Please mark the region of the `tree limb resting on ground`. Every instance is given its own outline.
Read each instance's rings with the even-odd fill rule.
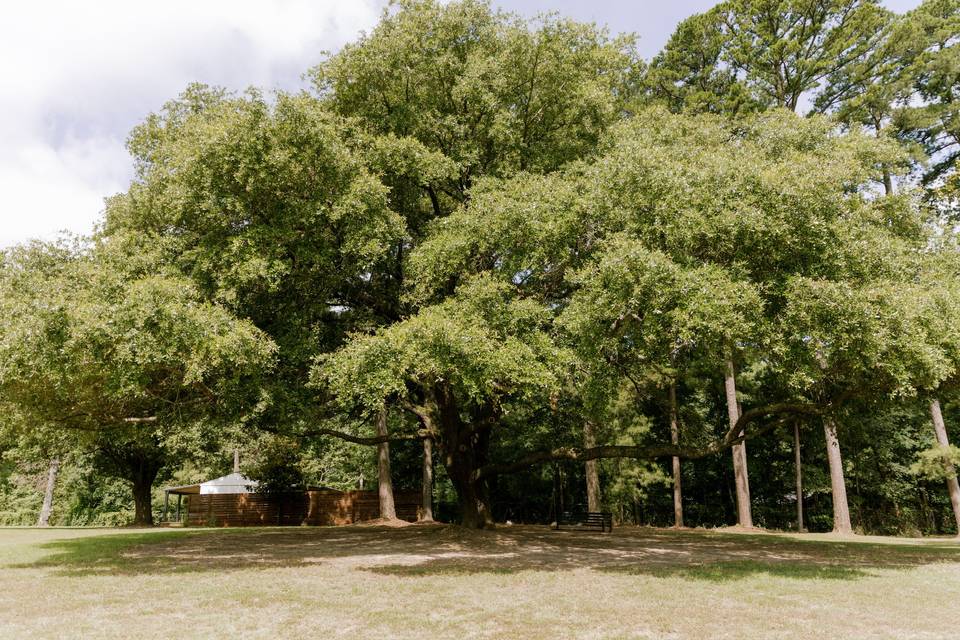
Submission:
[[[644,446],[630,445],[605,445],[588,448],[564,447],[532,452],[510,463],[497,463],[485,465],[475,472],[476,480],[499,475],[504,475],[521,471],[537,464],[558,460],[584,461],[605,458],[617,458],[652,459],[675,456],[686,459],[698,459],[721,452],[748,439],[762,434],[801,415],[818,415],[824,412],[820,407],[810,404],[778,403],[756,408],[743,413],[736,423],[727,432],[723,438],[715,440],[702,447],[686,447],[669,444]],[[747,435],[746,430],[747,425],[767,416],[782,416]]]
[[[604,445],[585,449],[574,447],[563,447],[532,452],[512,462],[488,464],[474,472],[477,479],[514,473],[538,464],[558,460],[576,460],[583,461],[605,458],[653,459],[674,456],[686,459],[698,459],[721,452],[750,438],[755,437],[800,415],[821,415],[825,410],[818,405],[803,403],[775,403],[751,409],[743,413],[735,424],[730,427],[724,436],[702,447],[685,447],[669,444],[644,446],[630,445]],[[358,445],[375,446],[383,443],[418,440],[433,437],[433,433],[425,428],[413,433],[365,437],[327,428],[316,428],[303,431],[287,432],[276,429],[265,428],[266,431],[298,437],[332,436]],[[747,435],[745,428],[763,417],[784,416]],[[429,416],[424,408],[405,402],[403,407],[416,415]]]

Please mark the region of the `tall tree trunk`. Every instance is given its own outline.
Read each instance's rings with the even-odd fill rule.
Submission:
[[[832,490],[834,523],[834,533],[852,534],[852,527],[845,485],[844,472],[839,443],[836,430],[836,424],[832,417],[825,417],[824,426]]]
[[[882,167],[883,182],[885,195],[889,196],[894,195],[894,187],[891,172],[888,166],[884,165]],[[882,121],[874,117],[875,137],[880,140],[883,136],[883,130]]]
[[[594,459],[585,462],[585,470],[588,511],[593,512],[597,512],[601,511],[601,500],[600,485],[598,467],[598,461]],[[594,426],[595,425],[589,420],[584,423],[584,446],[589,449],[596,445]]]
[[[681,465],[679,456],[672,456],[672,462],[673,484],[673,499],[675,523],[675,528],[680,528],[684,527],[683,518],[682,496],[681,481]],[[672,381],[669,391],[671,444],[675,445],[679,445],[679,425],[678,410],[676,392],[676,383]]]
[[[946,482],[957,526],[957,533],[960,537],[960,485],[953,465],[948,463],[947,469],[948,475]],[[937,442],[942,447],[949,447],[949,442],[948,437],[940,406],[939,400],[935,398],[930,401],[930,409],[934,426]]]
[[[552,521],[559,522],[561,516],[560,507],[560,485],[558,465],[556,461],[554,461],[551,466],[552,470],[552,482],[551,505]]]
[[[378,445],[378,490],[380,517],[389,520],[393,520],[397,518],[396,514],[390,465],[389,442],[383,442]],[[387,425],[387,408],[385,404],[379,412],[376,424],[377,436],[388,436]]]
[[[799,422],[794,421],[793,427],[794,431],[795,474],[796,484],[797,508],[797,525],[799,533],[805,531],[804,523],[803,504],[802,472],[800,440]]]
[[[420,514],[420,520],[426,522],[432,522],[434,519],[432,507],[433,493],[433,462],[432,439],[428,437],[422,440],[423,451],[422,474],[422,506]]]
[[[742,528],[753,528],[745,442],[732,446],[732,452],[735,477],[738,523]],[[737,399],[734,364],[731,356],[726,360],[725,388],[729,422],[731,427],[739,420],[740,412]]]
[[[37,526],[42,527],[48,526],[49,520],[51,513],[55,487],[60,464],[59,459],[53,457],[50,461],[44,498],[38,520]]]

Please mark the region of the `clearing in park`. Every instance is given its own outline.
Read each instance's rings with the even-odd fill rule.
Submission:
[[[673,530],[623,527],[606,534],[522,526],[480,532],[447,525],[359,526],[146,531],[73,529],[7,529],[0,531],[0,636],[7,638],[142,638],[199,637],[228,638],[678,638],[956,638],[960,597],[960,547],[953,540],[740,533],[715,530]]]

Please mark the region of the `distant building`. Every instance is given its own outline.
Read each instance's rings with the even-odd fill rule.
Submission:
[[[341,491],[325,487],[310,487],[306,490],[277,493],[256,493],[257,481],[250,479],[237,472],[201,483],[165,488],[163,522],[181,522],[185,526],[340,525],[379,519],[379,499],[377,491]],[[412,521],[417,519],[421,506],[421,491],[396,491],[394,495],[396,511],[399,518]],[[173,519],[168,519],[170,495],[178,496]],[[188,503],[185,510],[182,503],[185,495]]]

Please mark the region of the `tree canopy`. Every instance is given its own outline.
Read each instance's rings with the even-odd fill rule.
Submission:
[[[953,216],[958,201],[957,0],[930,0],[901,16],[870,0],[728,0],[684,21],[650,64],[637,57],[633,38],[550,14],[529,21],[476,0],[403,0],[390,5],[375,28],[307,71],[312,90],[297,93],[231,92],[194,84],[133,130],[128,141],[137,174],[127,190],[108,199],[103,223],[91,238],[25,245],[4,252],[0,272],[0,425],[4,448],[53,458],[44,441],[82,451],[96,468],[133,484],[139,522],[149,522],[151,484],[211,451],[246,445],[271,491],[303,485],[332,465],[345,488],[364,472],[362,447],[378,446],[381,485],[391,456],[407,471],[441,461],[440,486],[464,525],[484,528],[502,516],[501,503],[564,502],[563,464],[586,461],[587,486],[611,486],[607,504],[648,499],[672,458],[677,490],[681,473],[724,506],[697,505],[699,522],[720,523],[746,498],[746,441],[763,464],[754,479],[761,523],[784,525],[783,504],[830,494],[835,529],[850,529],[844,473],[868,474],[882,488],[868,498],[879,511],[899,512],[911,487],[954,473],[946,434],[930,449],[924,402],[940,430],[940,398],[955,417],[960,343],[960,274]],[[828,460],[804,497],[800,443],[809,425],[824,426],[824,440],[804,436],[808,467]],[[784,488],[788,465],[797,465],[796,494]],[[735,446],[733,476],[719,456]],[[854,465],[839,455],[853,441]]]

